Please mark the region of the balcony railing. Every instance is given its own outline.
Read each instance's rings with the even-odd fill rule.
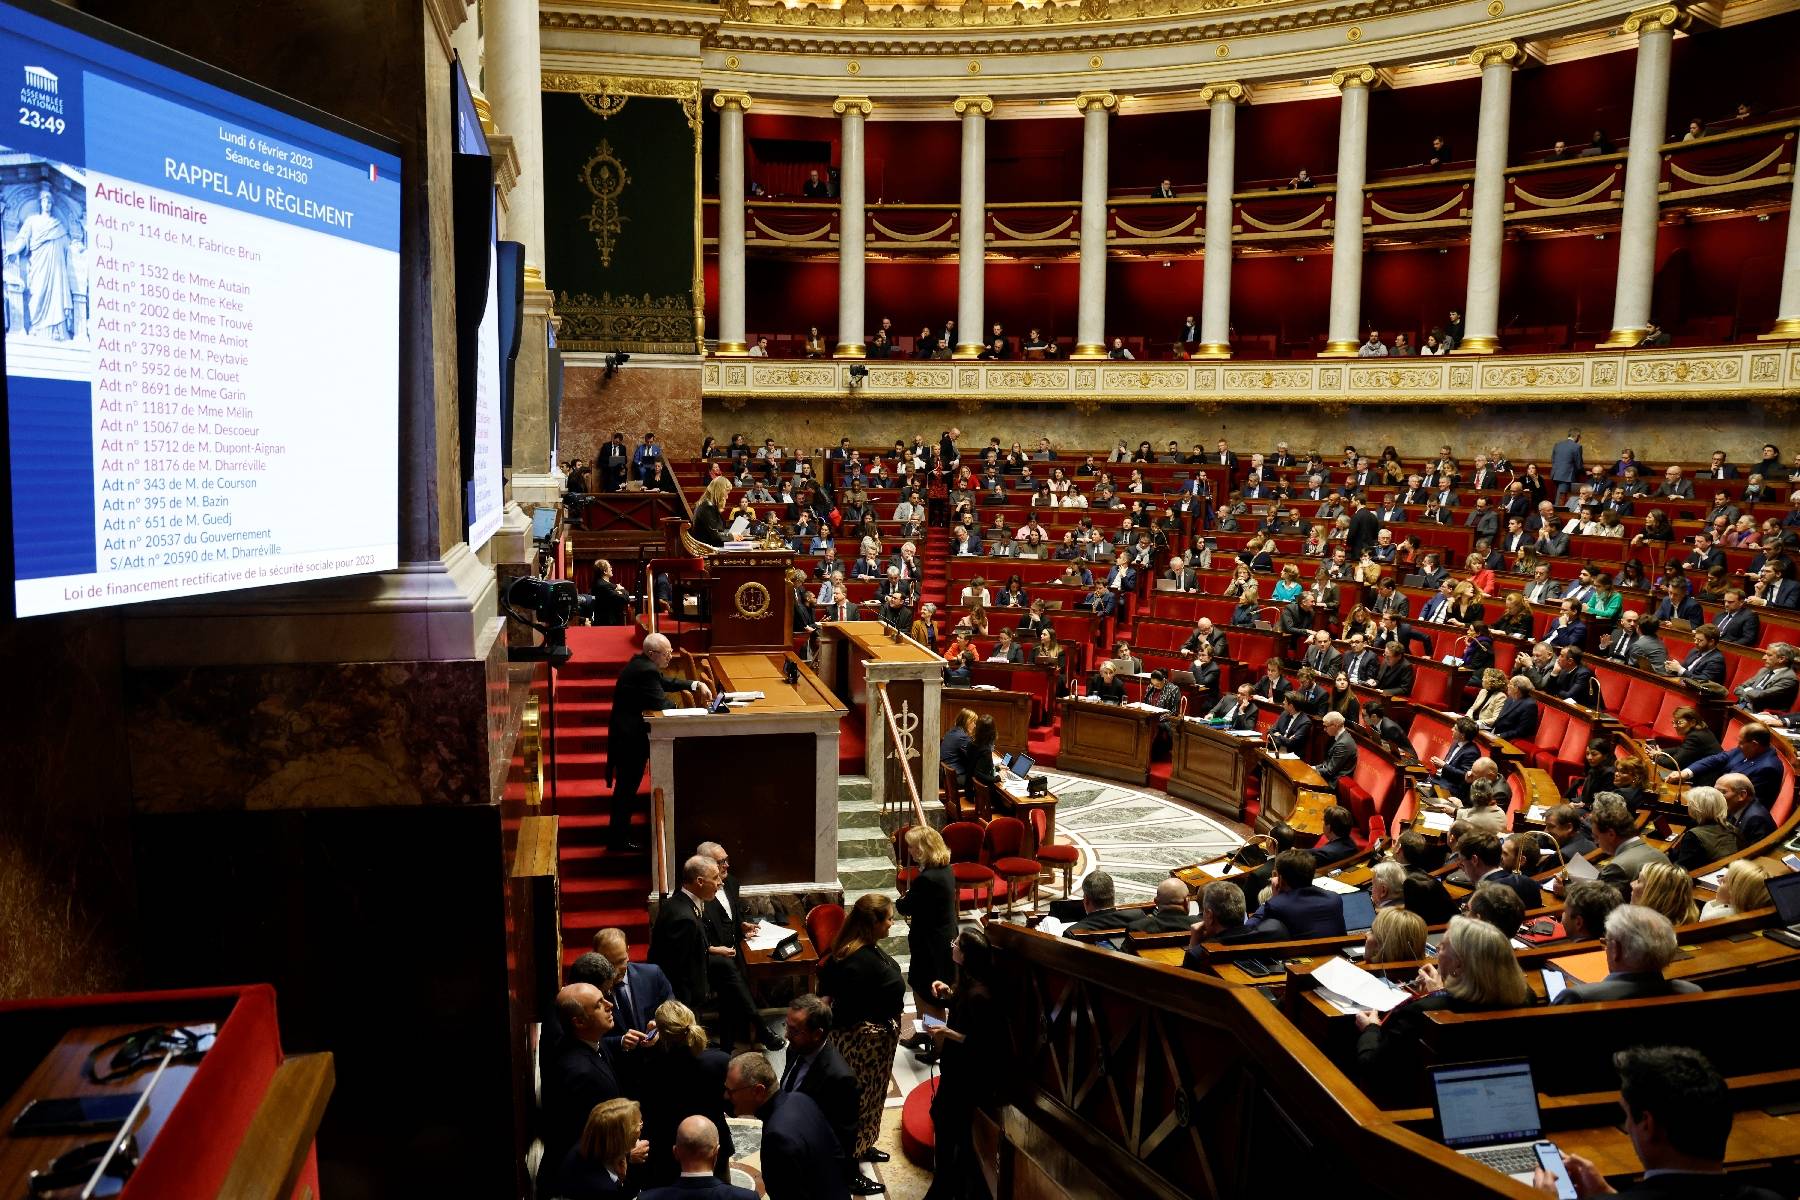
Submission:
[[[1472,409],[1576,400],[1605,403],[1760,399],[1790,413],[1800,402],[1800,346],[1790,342],[1733,346],[1509,356],[1489,359],[1421,358],[1287,360],[1007,362],[708,359],[703,368],[703,396],[728,404],[754,399],[857,403],[1029,402],[1086,407],[1122,403],[1180,406],[1231,403],[1334,405],[1417,403]],[[867,377],[852,377],[854,367],[867,367]]]

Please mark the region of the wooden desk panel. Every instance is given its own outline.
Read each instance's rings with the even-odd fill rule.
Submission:
[[[1335,803],[1335,794],[1313,768],[1302,759],[1282,759],[1265,751],[1259,754],[1263,769],[1261,804],[1257,822],[1257,832],[1266,832],[1276,824],[1284,821],[1298,832],[1318,834],[1323,830],[1322,820],[1324,809]]]
[[[1071,698],[1064,701],[1058,767],[1142,785],[1147,782],[1152,740],[1162,717],[1158,714],[1117,705]]]
[[[947,732],[951,729],[960,710],[969,709],[979,715],[992,715],[996,728],[995,749],[1002,754],[1022,752],[1028,748],[1033,702],[1033,696],[1030,692],[947,687],[942,690],[941,708],[942,718],[941,728]]]
[[[1176,722],[1172,750],[1172,762],[1168,788],[1170,794],[1192,801],[1237,821],[1241,811],[1249,762],[1260,739],[1235,737],[1190,718]]]

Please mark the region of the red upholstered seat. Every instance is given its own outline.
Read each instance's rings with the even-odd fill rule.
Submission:
[[[978,822],[956,821],[946,825],[941,832],[950,851],[953,874],[958,888],[959,905],[992,904],[996,882],[995,873],[980,861],[986,828]]]
[[[834,944],[846,918],[844,906],[833,903],[825,903],[813,907],[805,914],[805,928],[817,954],[822,958]]]
[[[908,1160],[928,1170],[933,1168],[935,1159],[935,1129],[931,1114],[931,1107],[941,1079],[934,1077],[913,1089],[907,1096],[902,1106],[901,1137],[902,1151]]]
[[[1063,898],[1067,898],[1071,890],[1072,872],[1080,857],[1080,851],[1073,845],[1049,842],[1047,838],[1048,825],[1046,813],[1040,807],[1030,811],[1030,823],[1036,848],[1035,853],[1036,861],[1053,872],[1060,871],[1063,878]],[[1034,890],[1033,897],[1035,903],[1036,895]]]

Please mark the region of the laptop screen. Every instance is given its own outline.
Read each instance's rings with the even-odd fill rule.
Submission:
[[[1800,873],[1792,873],[1772,877],[1767,880],[1769,894],[1777,909],[1779,922],[1785,925],[1800,923]]]
[[[1458,1150],[1534,1140],[1542,1133],[1535,1086],[1530,1065],[1525,1059],[1445,1066],[1431,1069],[1435,1105],[1445,1146]]]
[[[1029,777],[1032,768],[1035,764],[1035,760],[1028,755],[1021,752],[1014,756],[1010,768],[1014,774],[1022,778]]]
[[[1375,909],[1370,893],[1361,890],[1341,895],[1345,926],[1348,933],[1364,932],[1372,926],[1375,914]]]

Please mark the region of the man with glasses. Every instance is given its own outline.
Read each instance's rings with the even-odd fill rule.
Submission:
[[[725,1082],[725,1098],[734,1116],[759,1118],[762,1123],[760,1162],[764,1185],[770,1198],[809,1197],[815,1200],[848,1200],[850,1193],[846,1160],[837,1136],[816,1102],[802,1091],[783,1091],[778,1087],[776,1074],[768,1059],[759,1052],[736,1055],[728,1065]]]
[[[653,633],[645,637],[641,651],[626,664],[617,681],[610,723],[605,780],[613,787],[608,830],[608,849],[618,853],[643,853],[646,844],[632,837],[630,822],[638,807],[638,796],[649,757],[649,740],[645,714],[670,707],[668,692],[692,691],[704,702],[711,700],[712,691],[704,681],[679,679],[665,673],[672,656],[672,645],[665,635]]]

